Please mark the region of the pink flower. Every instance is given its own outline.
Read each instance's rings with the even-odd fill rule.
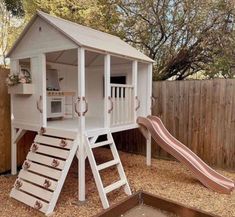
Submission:
[[[27,82],[25,78],[21,78],[19,81],[20,83],[25,84]]]

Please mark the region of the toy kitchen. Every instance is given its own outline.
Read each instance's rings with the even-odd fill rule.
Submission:
[[[68,116],[72,116],[73,119],[74,115],[74,112],[73,105],[75,94],[75,92],[69,91],[61,91],[60,84],[60,83],[63,79],[64,78],[59,78],[57,69],[48,69],[46,74],[48,75],[46,76],[47,82],[47,118],[52,120],[54,119],[63,118]],[[71,98],[70,103],[67,103],[66,97],[70,97]]]

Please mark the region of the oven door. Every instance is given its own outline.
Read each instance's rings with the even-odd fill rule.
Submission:
[[[49,96],[47,102],[47,118],[55,118],[64,117],[65,111],[65,98],[63,97],[57,97]]]

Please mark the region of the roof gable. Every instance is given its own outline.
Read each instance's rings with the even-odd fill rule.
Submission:
[[[30,26],[25,33],[21,35],[14,46],[13,47],[10,52],[11,57],[25,57],[34,56],[34,55],[39,53],[40,52],[45,53],[52,52],[60,50],[78,48],[77,43],[74,42],[69,39],[63,34],[61,32],[54,28],[47,22],[41,18],[37,16],[33,21]]]
[[[125,42],[118,37],[84,26],[65,20],[61,18],[55,17],[45,13],[38,11],[36,15],[40,17],[55,28],[62,33],[79,46],[82,46],[107,52],[112,54],[116,54],[121,56],[125,56],[149,62],[154,62],[154,61]],[[8,54],[8,57],[16,47],[19,42],[18,39],[15,44]],[[27,30],[32,26],[31,22],[26,26],[26,30],[24,30],[22,34],[24,35]],[[36,18],[34,17],[32,20]],[[23,37],[21,36],[19,39]]]

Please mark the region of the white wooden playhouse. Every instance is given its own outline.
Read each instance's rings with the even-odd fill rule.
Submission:
[[[32,83],[18,84],[8,88],[11,95],[12,125],[12,174],[17,174],[17,143],[26,131],[34,131],[38,132],[12,190],[11,196],[47,214],[53,211],[65,179],[74,156],[78,156],[79,168],[79,201],[85,201],[85,160],[88,156],[101,200],[104,208],[110,207],[106,195],[106,194],[124,185],[126,194],[131,194],[129,186],[112,137],[112,133],[139,127],[136,122],[137,117],[151,115],[151,98],[152,60],[115,36],[105,33],[52,16],[42,12],[37,12],[20,36],[8,54],[11,65],[11,74],[16,74],[23,70],[29,71],[32,79]],[[109,145],[114,157],[112,161],[97,166],[91,149],[99,147]],[[98,172],[111,166],[117,166],[117,168],[121,179],[109,186],[104,187]],[[150,163],[150,142],[147,140],[147,162]],[[100,135],[107,135],[103,141],[97,140]]]

